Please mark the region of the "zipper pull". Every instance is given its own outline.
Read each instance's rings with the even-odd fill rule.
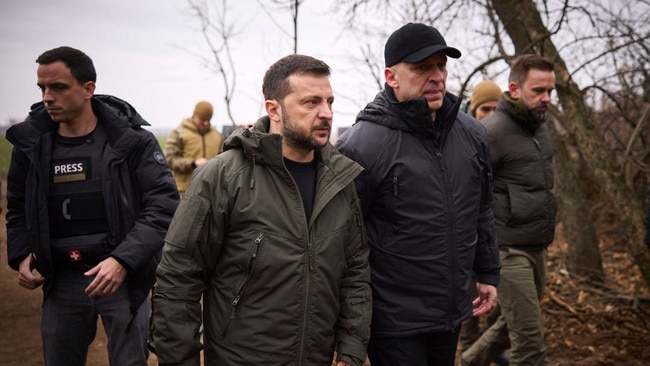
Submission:
[[[252,256],[253,259],[257,257],[259,247],[263,237],[263,233],[259,233],[258,237],[256,238],[254,242],[255,244],[253,251]]]

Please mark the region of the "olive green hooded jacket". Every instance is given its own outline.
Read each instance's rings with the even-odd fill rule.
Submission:
[[[371,301],[367,242],[361,211],[353,180],[363,170],[360,166],[339,153],[329,144],[315,152],[318,163],[317,184],[311,220],[307,223],[298,187],[283,164],[281,135],[268,133],[269,119],[263,116],[252,128],[236,130],[226,141],[224,151],[196,171],[173,219],[166,238],[154,293],[154,336],[160,365],[199,365],[202,346],[199,328],[204,323],[203,338],[205,365],[233,366],[238,365],[330,365],[336,347],[340,358],[359,366],[365,358],[371,317]]]

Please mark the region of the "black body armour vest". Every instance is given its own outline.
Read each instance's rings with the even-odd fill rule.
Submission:
[[[99,123],[95,130],[86,136],[69,138],[56,135],[53,142],[52,160],[50,166],[50,174],[51,178],[49,204],[49,215],[50,235],[53,239],[109,232],[102,187],[102,157],[107,139],[106,132]]]

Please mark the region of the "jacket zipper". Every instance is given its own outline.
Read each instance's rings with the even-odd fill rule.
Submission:
[[[231,322],[235,317],[237,305],[238,305],[241,299],[243,293],[252,275],[254,267],[256,263],[257,257],[262,240],[263,236],[263,233],[259,233],[257,237],[254,241],[254,244],[250,255],[248,261],[247,271],[246,275],[235,296],[231,303],[231,313],[228,322],[224,328],[223,335],[226,335]]]
[[[447,248],[450,258],[449,262],[450,264],[450,285],[451,287],[449,304],[449,314],[453,314],[455,310],[452,305],[457,294],[455,283],[456,283],[457,279],[456,271],[457,251],[455,247],[456,240],[455,233],[455,221],[453,213],[452,215],[453,209],[449,193],[450,189],[447,180],[447,170],[444,164],[442,153],[435,147],[436,155],[442,174],[444,182],[443,186],[445,187],[445,194],[443,194],[446,208],[446,213],[449,224],[449,238]],[[448,326],[452,332],[455,330],[451,319],[448,319]]]
[[[202,158],[207,158],[207,150],[206,146],[205,135],[201,135],[202,141]]]
[[[545,185],[544,190],[546,194],[546,200],[553,200],[547,187],[549,186],[549,178],[544,168],[544,161],[543,150],[541,145],[538,139],[533,135],[532,139],[538,150],[539,156],[540,168],[544,177]],[[553,221],[554,217],[547,213],[547,218],[548,226],[554,225]],[[548,205],[545,207],[548,208]]]
[[[311,274],[310,272],[314,269],[313,264],[313,247],[310,238],[307,244],[307,256],[306,260],[307,264],[305,279],[306,284],[305,286],[304,307],[303,314],[301,337],[300,344],[300,348],[298,360],[298,365],[302,365],[305,343],[307,328],[307,321],[309,309],[308,308],[310,288],[310,280]]]

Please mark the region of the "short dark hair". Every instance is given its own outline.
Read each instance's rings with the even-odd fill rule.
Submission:
[[[553,62],[546,58],[536,54],[524,54],[514,59],[511,66],[509,77],[509,82],[515,82],[519,85],[522,85],[531,69],[535,69],[545,71],[549,71],[553,72],[555,69]]]
[[[80,50],[67,46],[63,46],[46,51],[39,56],[35,61],[40,65],[47,65],[59,61],[64,63],[70,70],[72,76],[76,79],[79,84],[83,84],[89,81],[96,82],[96,71],[92,59]]]
[[[292,91],[290,86],[289,77],[295,74],[311,74],[319,76],[330,77],[330,68],[325,62],[309,56],[297,54],[292,54],[282,58],[277,61],[266,71],[263,81],[262,89],[265,100],[275,100],[280,101]]]

